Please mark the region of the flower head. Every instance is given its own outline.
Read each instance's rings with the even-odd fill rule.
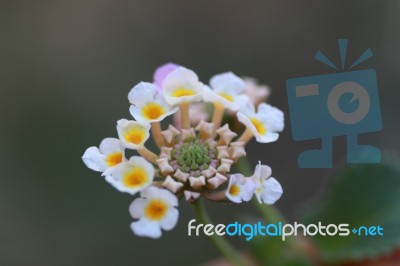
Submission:
[[[283,113],[275,107],[261,103],[256,110],[246,93],[246,83],[231,72],[222,73],[211,78],[209,87],[200,82],[198,77],[192,70],[172,64],[166,64],[156,70],[153,83],[141,82],[132,88],[127,97],[131,103],[130,112],[135,120],[120,119],[117,123],[117,131],[119,139],[106,139],[102,141],[99,148],[91,147],[86,150],[82,158],[84,162],[90,169],[101,172],[107,181],[119,191],[140,196],[133,201],[129,209],[131,216],[136,220],[130,226],[135,235],[153,238],[159,238],[164,230],[168,231],[175,227],[178,217],[178,200],[183,199],[192,204],[202,198],[218,202],[230,201],[236,203],[247,202],[255,194],[260,203],[272,204],[282,195],[282,188],[276,179],[270,177],[271,169],[264,165],[258,164],[252,177],[245,177],[240,173],[232,174],[236,162],[246,155],[245,145],[253,136],[260,142],[270,142],[278,139],[278,132],[282,131],[284,126]],[[159,151],[153,152],[144,146],[151,135]],[[163,119],[175,112],[173,122],[165,125],[160,124],[170,120]],[[244,131],[234,129],[238,121],[243,123],[246,127]],[[135,154],[128,159],[125,149],[132,149]]]
[[[132,88],[128,95],[128,98],[131,104],[130,111],[131,115],[138,121],[143,122],[158,122],[162,120],[167,116],[175,113],[178,109],[173,107],[167,103],[162,95],[156,88],[153,84],[144,82],[139,83],[139,84]]]
[[[113,138],[105,138],[100,144],[99,148],[93,146],[88,148],[85,152],[82,158],[87,167],[95,171],[103,172],[110,168],[114,167],[120,164],[123,159],[123,155],[121,149],[120,140]]]
[[[134,219],[138,219],[138,221],[132,223],[131,228],[134,233],[139,236],[144,236],[152,238],[160,238],[162,233],[160,229],[166,230],[170,230],[174,228],[177,222],[179,214],[176,208],[178,205],[178,200],[175,195],[168,191],[168,190],[155,187],[150,187],[141,191],[141,197],[134,200],[129,208],[129,212]]]
[[[232,136],[236,136],[226,125],[223,130],[218,132],[219,141],[216,141],[213,136],[214,129],[212,124],[202,121],[194,128],[178,130],[174,128],[167,129],[163,134],[167,147],[162,147],[160,157],[157,161],[158,166],[162,176],[165,176],[166,180],[162,185],[175,193],[184,189],[191,192],[206,191],[210,189],[217,189],[227,181],[231,166],[236,160],[246,154],[243,148],[243,143],[231,142]]]

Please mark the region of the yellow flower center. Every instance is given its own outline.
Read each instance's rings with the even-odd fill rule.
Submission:
[[[183,88],[179,88],[175,90],[172,94],[173,97],[180,97],[187,96],[191,96],[196,94],[193,90],[184,88],[182,87]]]
[[[229,194],[230,194],[234,196],[238,196],[239,195],[241,190],[240,191],[240,187],[236,185],[232,185],[229,190]]]
[[[251,118],[250,120],[256,129],[257,131],[260,135],[264,135],[266,133],[266,129],[262,123],[261,122],[261,121],[256,118]]]
[[[133,129],[131,130],[124,135],[126,136],[124,136],[126,140],[127,141],[134,144],[141,144],[145,137],[145,134],[143,130],[139,129]]]
[[[135,167],[134,169],[126,173],[125,174],[123,178],[123,183],[126,187],[133,188],[141,187],[147,183],[148,181],[148,177],[146,172],[143,168],[139,167]]]
[[[112,166],[114,166],[120,163],[121,163],[122,159],[122,153],[120,152],[114,152],[116,153],[112,153],[108,155],[107,154],[106,161],[105,159],[107,165],[111,167]]]
[[[163,201],[158,199],[152,199],[147,205],[145,209],[145,215],[149,220],[158,221],[164,218],[166,214],[168,209],[168,205]]]
[[[227,100],[227,101],[232,102],[234,101],[234,98],[229,94],[225,92],[221,92],[220,94],[219,92],[219,95]]]
[[[143,115],[146,119],[151,120],[157,119],[165,113],[165,111],[163,107],[156,103],[148,103],[144,108],[143,106],[142,113]]]

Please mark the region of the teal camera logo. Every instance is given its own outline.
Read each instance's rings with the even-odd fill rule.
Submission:
[[[372,56],[372,51],[368,48],[350,67],[346,68],[346,55],[348,39],[338,39],[341,62],[341,67],[336,66],[324,54],[319,51],[315,54],[315,59],[336,70],[336,73],[290,79],[286,83],[293,140],[298,141],[321,139],[321,145],[320,149],[303,151],[298,158],[299,168],[332,168],[332,141],[334,136],[347,136],[347,163],[380,163],[382,154],[378,148],[368,145],[362,145],[358,143],[358,135],[362,133],[381,131],[382,126],[376,73],[374,69],[358,70],[352,69]],[[369,156],[361,156],[367,154]]]

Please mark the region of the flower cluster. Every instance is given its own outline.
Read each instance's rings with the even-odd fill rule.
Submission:
[[[201,197],[215,201],[238,203],[251,200],[254,194],[260,203],[273,204],[280,198],[283,192],[280,183],[271,176],[271,168],[259,162],[252,176],[246,177],[239,173],[232,173],[233,166],[241,157],[246,156],[245,146],[254,137],[260,144],[276,141],[284,126],[284,114],[278,109],[263,102],[270,92],[266,86],[258,85],[254,79],[243,79],[230,72],[219,74],[212,77],[208,85],[203,84],[192,70],[170,63],[160,67],[155,71],[153,83],[141,82],[132,88],[128,95],[128,99],[131,105],[129,110],[134,120],[121,119],[117,123],[118,138],[105,138],[98,147],[91,147],[86,150],[82,158],[88,168],[102,173],[106,181],[118,190],[133,195],[140,194],[129,207],[129,212],[136,221],[131,224],[131,228],[136,235],[154,238],[159,238],[164,230],[170,230],[175,227],[178,219],[178,203],[181,198],[193,203]],[[151,135],[157,148],[157,152],[150,151],[145,145]],[[233,131],[227,123],[222,125],[225,120],[243,125]],[[171,124],[162,126],[160,122],[170,115],[174,115]],[[136,150],[137,155],[126,158],[126,149]]]

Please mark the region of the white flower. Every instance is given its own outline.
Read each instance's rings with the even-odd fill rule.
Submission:
[[[107,138],[102,140],[98,148],[93,146],[88,148],[83,155],[82,158],[86,166],[94,171],[103,172],[110,168],[114,167],[122,162],[123,158],[123,151],[121,151],[121,146],[119,140],[115,138]]]
[[[254,105],[258,105],[259,103],[264,102],[269,95],[271,90],[268,86],[259,84],[256,79],[248,77],[244,77],[243,80],[244,81],[246,85],[245,90],[245,94],[249,96],[250,100]]]
[[[265,103],[258,104],[258,111],[256,113],[253,104],[248,104],[241,108],[241,109],[237,114],[238,120],[246,126],[252,133],[255,137],[258,142],[264,143],[273,142],[277,140],[280,135],[276,132],[281,132],[284,127],[284,115],[282,111],[277,108]]]
[[[267,165],[263,165],[262,166],[260,162],[256,167],[255,171],[252,177],[251,177],[256,186],[255,194],[257,199],[260,203],[270,204],[274,204],[281,196],[283,192],[282,188],[279,182],[274,178],[270,177],[272,172],[271,168]]]
[[[249,101],[249,97],[244,94],[245,90],[245,84],[243,80],[231,72],[227,72],[225,73],[219,74],[212,77],[210,81],[210,85],[212,89],[205,87],[203,98],[205,102],[211,102],[223,105],[226,108],[232,111],[238,111],[242,105]]]
[[[122,119],[117,122],[117,129],[119,137],[121,141],[127,149],[128,148],[133,149],[137,149],[142,148],[145,142],[149,137],[150,123],[140,123],[136,121],[131,121],[124,119]]]
[[[141,198],[135,199],[129,207],[129,211],[132,217],[139,220],[135,222],[131,223],[131,228],[134,233],[139,236],[143,236],[153,238],[160,238],[162,233],[161,229],[169,231],[174,228],[177,222],[179,214],[176,208],[178,205],[178,198],[168,190],[151,186],[148,189],[141,191]]]
[[[157,122],[162,120],[166,117],[176,112],[179,108],[174,108],[166,102],[163,96],[152,83],[141,82],[131,89],[128,95],[129,102],[132,104],[130,108],[130,113],[137,121],[142,122]]]
[[[138,156],[132,156],[129,161],[121,163],[110,171],[107,172],[107,178],[106,180],[118,190],[121,192],[125,192],[133,195],[138,192],[151,185],[154,178],[155,172],[154,167],[147,161],[143,158]]]
[[[204,85],[200,82],[197,75],[193,71],[183,67],[179,67],[167,75],[162,84],[162,92],[164,96],[167,103],[171,105],[174,105],[185,102],[196,102],[201,101],[202,97],[203,89]]]
[[[252,179],[250,178],[245,177],[241,174],[234,174],[230,176],[228,188],[225,193],[226,197],[231,201],[235,203],[240,203],[243,201],[250,201],[255,191],[256,187]]]

